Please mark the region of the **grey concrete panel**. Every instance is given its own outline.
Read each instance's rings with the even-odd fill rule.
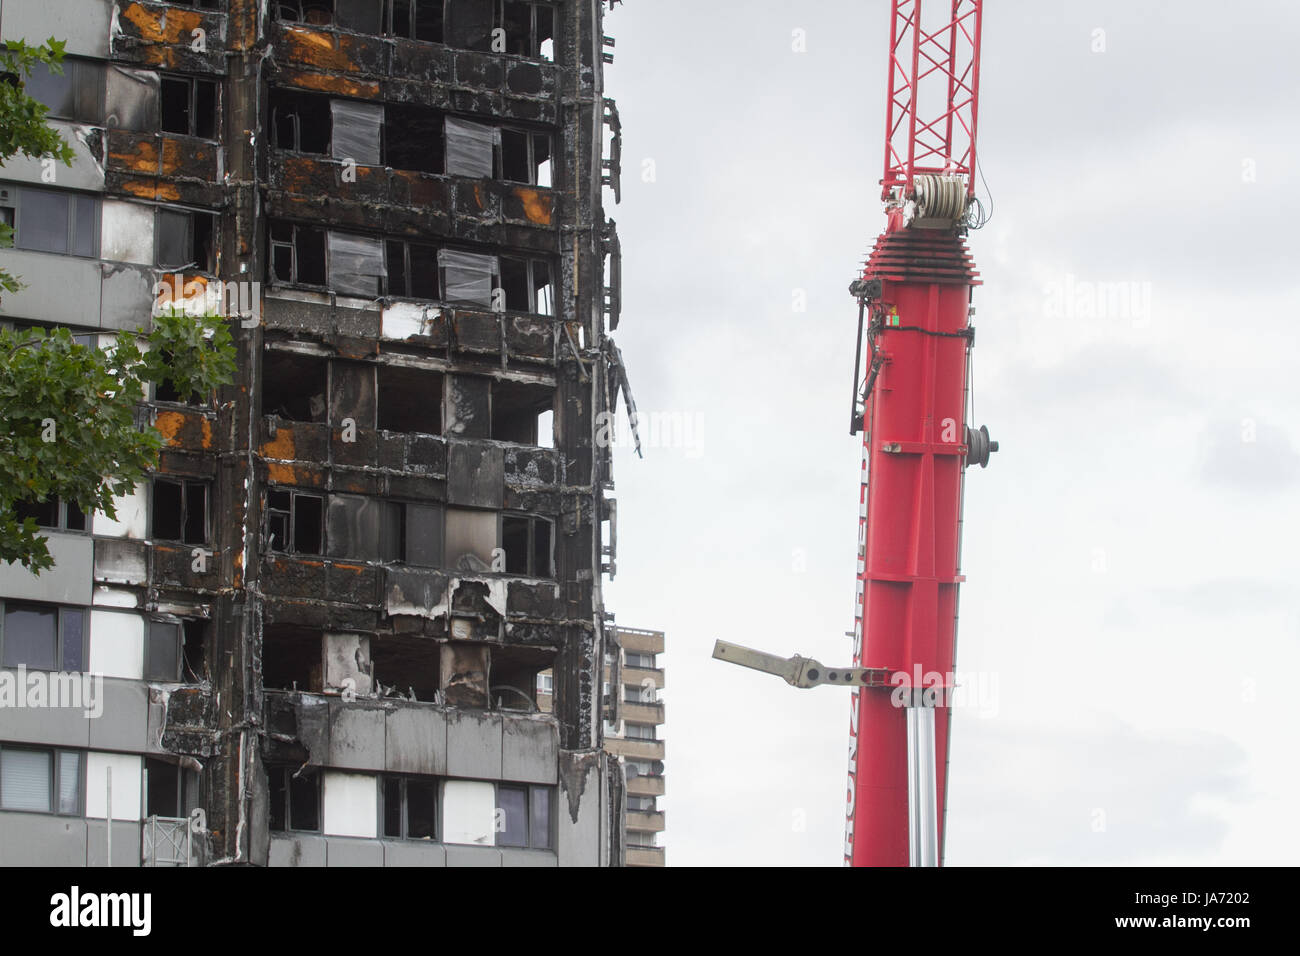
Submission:
[[[130,68],[124,65],[112,64],[107,71],[105,81],[106,105],[106,126],[128,130],[150,132],[159,130],[159,95],[160,80],[157,72]]]
[[[0,708],[0,740],[18,743],[38,743],[50,746],[85,748],[89,745],[91,721],[81,708],[6,706]],[[12,677],[5,680],[13,680],[15,694],[25,690],[20,679],[22,672],[15,669],[5,669]],[[49,676],[42,672],[42,680]]]
[[[446,866],[451,867],[502,867],[502,858],[501,851],[495,848],[454,845],[446,845]]]
[[[445,867],[447,863],[446,848],[441,844],[418,841],[392,841],[383,843],[384,853],[384,866],[389,867]]]
[[[558,728],[553,720],[521,717],[505,716],[503,720],[503,753],[502,780],[545,784],[553,784],[557,781],[558,741]]]
[[[368,706],[358,701],[348,703],[334,698],[330,699],[329,767],[368,770],[383,770],[385,766],[385,711],[380,707]]]
[[[0,31],[5,39],[24,39],[28,42],[38,44],[51,36],[65,40],[67,54],[103,58],[109,55],[110,15],[114,5],[103,0],[5,0],[0,17]]]
[[[148,580],[147,557],[147,546],[145,542],[124,538],[102,538],[94,541],[94,577],[97,582],[140,585],[146,584]]]
[[[13,563],[0,563],[0,595],[18,597],[27,600],[55,603],[87,605],[91,604],[93,553],[93,541],[89,536],[51,532],[48,536],[48,546],[55,565],[38,576]]]
[[[565,866],[599,866],[601,862],[601,824],[604,806],[604,784],[599,753],[577,753],[561,751],[560,756],[560,781],[554,810],[557,820],[557,846],[559,864]]]
[[[385,858],[384,847],[379,841],[330,838],[327,840],[326,865],[330,867],[383,867]]]
[[[21,866],[52,866],[85,867],[87,858],[87,821],[81,818],[65,817],[43,814],[7,812],[0,814],[0,867]]]
[[[104,707],[101,716],[90,720],[90,747],[94,749],[142,753],[149,750],[148,705],[148,685],[140,681],[112,678],[103,678]]]
[[[56,178],[52,184],[45,177],[45,168],[40,159],[16,156],[0,166],[0,178],[40,186],[103,192],[105,183],[104,171],[89,149],[85,141],[89,127],[63,120],[51,119],[47,123],[58,132],[74,152],[74,160],[71,169],[59,163],[53,168]]]
[[[397,703],[386,715],[385,769],[391,772],[433,775],[445,775],[447,771],[447,723],[445,713],[431,705]]]
[[[447,772],[449,776],[487,780],[496,780],[501,778],[503,729],[501,715],[485,712],[452,710],[447,712]]]
[[[143,831],[141,823],[133,822],[114,821],[112,833],[112,866],[140,868],[142,860],[142,847]],[[87,832],[86,843],[86,865],[90,867],[104,867],[107,863],[107,832],[104,820],[87,819],[85,823]]]
[[[144,266],[122,263],[106,264],[102,268],[102,287],[100,317],[100,327],[107,330],[134,330],[148,327],[153,303],[155,298],[153,294],[154,272]]]
[[[93,328],[99,327],[100,297],[100,264],[94,260],[13,249],[5,249],[6,269],[19,277],[27,286],[17,293],[6,293],[0,300],[0,315],[40,320],[46,322]]]
[[[328,699],[319,695],[307,694],[297,694],[296,698],[297,734],[299,740],[308,750],[310,763],[314,765],[327,765],[329,753],[330,713]]]
[[[452,442],[449,448],[448,483],[448,504],[499,509],[503,507],[504,482],[504,451],[501,447],[477,443]]]
[[[558,867],[558,861],[556,853],[552,851],[505,848],[501,850],[504,867]]]
[[[320,837],[294,834],[289,836],[281,835],[273,835],[270,840],[269,867],[322,867],[326,865],[326,840]]]
[[[267,328],[285,329],[297,332],[312,332],[323,336],[328,334],[332,328],[333,312],[327,295],[321,294],[300,292],[291,297],[285,291],[267,292],[265,303],[265,320]]]

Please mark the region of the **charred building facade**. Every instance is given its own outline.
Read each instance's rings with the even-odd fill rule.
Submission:
[[[620,865],[624,858],[625,774],[603,748],[602,662],[609,642],[601,582],[614,563],[611,451],[599,437],[627,380],[610,334],[619,321],[619,245],[603,201],[618,196],[618,112],[603,91],[603,65],[611,60],[603,0],[201,0],[167,3],[90,0],[3,0],[0,35],[39,43],[51,34],[66,41],[65,75],[30,82],[78,157],[72,169],[18,159],[0,169],[0,206],[16,231],[10,266],[27,288],[0,301],[4,322],[67,326],[86,340],[146,324],[160,304],[196,303],[228,316],[238,351],[237,381],[209,396],[156,395],[144,412],[167,439],[156,475],[119,503],[116,521],[60,501],[39,506],[58,566],[40,575],[0,566],[0,675],[78,673],[102,681],[101,714],[73,708],[0,707],[0,863],[91,864],[131,865]],[[549,713],[537,708],[537,676],[553,675]]]

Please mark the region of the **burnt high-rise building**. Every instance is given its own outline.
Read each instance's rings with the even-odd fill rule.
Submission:
[[[17,158],[0,169],[0,205],[16,236],[5,262],[27,287],[0,300],[0,317],[12,325],[66,326],[92,347],[180,301],[228,316],[239,358],[235,383],[191,400],[161,388],[142,413],[166,438],[157,473],[118,503],[116,520],[58,501],[31,504],[58,564],[40,575],[0,565],[0,675],[85,675],[101,709],[0,705],[0,863],[105,864],[158,864],[351,865],[620,865],[623,861],[624,773],[602,749],[601,666],[607,643],[601,580],[614,569],[611,449],[599,439],[627,378],[609,333],[619,323],[619,242],[603,205],[618,194],[619,118],[602,85],[613,42],[604,33],[605,0],[193,0],[187,3],[3,0],[0,36],[40,43],[52,34],[66,43],[65,73],[28,82],[77,156],[72,168]],[[537,710],[538,673],[553,675],[552,712]]]

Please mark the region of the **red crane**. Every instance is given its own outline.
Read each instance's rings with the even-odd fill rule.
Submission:
[[[858,299],[859,315],[851,430],[863,434],[853,666],[834,670],[798,656],[786,660],[719,641],[713,656],[783,676],[796,687],[828,683],[852,687],[845,862],[857,866],[939,865],[942,856],[949,734],[955,655],[964,475],[968,462],[985,465],[998,444],[966,423],[973,328],[970,323],[972,290],[980,282],[963,239],[968,228],[982,224],[983,212],[974,195],[982,0],[931,0],[922,18],[922,0],[892,0],[883,195],[887,222],[850,291]],[[861,362],[864,338],[869,351],[865,368]]]

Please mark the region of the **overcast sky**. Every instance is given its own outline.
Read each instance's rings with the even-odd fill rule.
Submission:
[[[968,474],[958,666],[983,693],[954,717],[946,860],[950,864],[1290,864],[1298,857],[1295,678],[1299,672],[1300,302],[1295,226],[1300,217],[1300,7],[1286,0],[988,0],[985,17],[978,156],[993,200],[993,220],[969,241],[985,284],[976,291],[975,416],[1002,444],[990,467]],[[839,864],[842,855],[849,697],[834,687],[797,691],[777,679],[710,660],[714,639],[850,663],[860,443],[846,431],[857,311],[845,288],[883,225],[878,198],[883,149],[888,1],[626,0],[605,21],[618,46],[606,82],[625,123],[623,204],[612,206],[624,249],[624,315],[617,333],[642,417],[678,413],[689,428],[636,456],[618,452],[619,572],[606,597],[620,624],[665,630],[668,864]],[[1077,296],[1106,282],[1134,293],[1096,315]]]

